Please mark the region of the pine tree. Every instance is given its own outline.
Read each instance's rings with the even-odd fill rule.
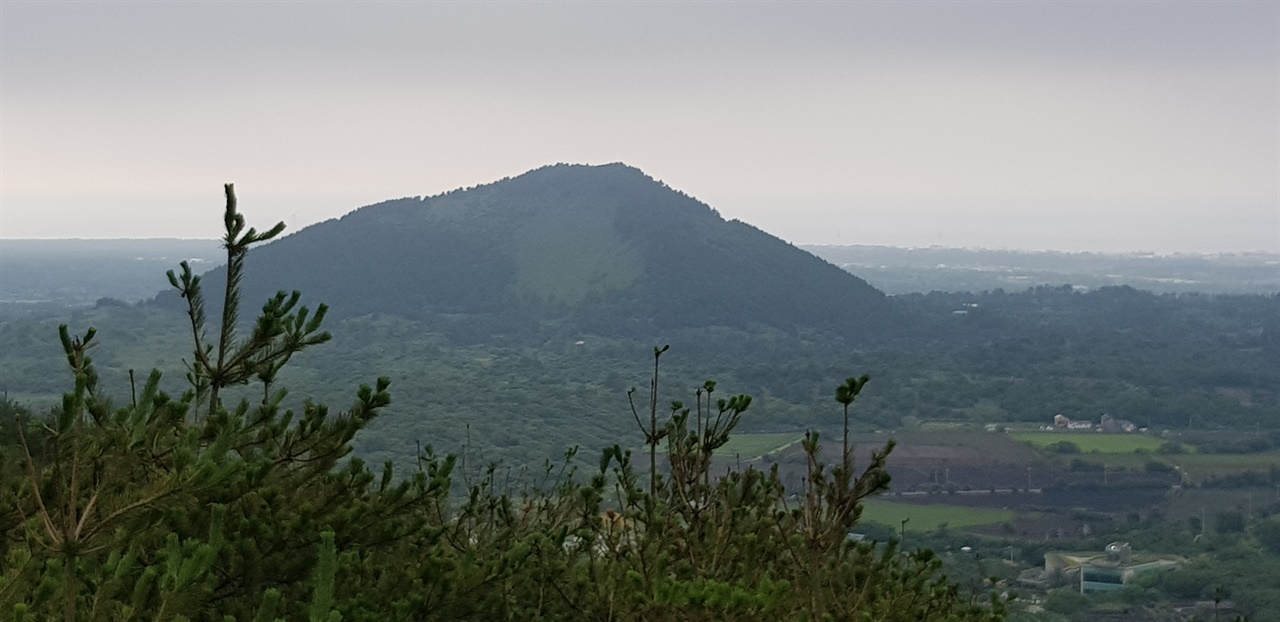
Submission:
[[[326,310],[322,304],[314,315],[298,305],[300,294],[279,294],[267,301],[245,338],[239,338],[239,289],[248,247],[281,233],[282,223],[261,234],[246,226],[229,184],[224,219],[229,271],[216,341],[209,343],[204,334],[205,305],[199,279],[185,262],[170,282],[186,297],[195,348],[188,375],[192,389],[176,400],[159,390],[160,374],[153,371],[133,403],[119,409],[98,392],[98,378],[88,352],[97,345],[93,328],[74,338],[64,325],[59,332],[75,385],[58,411],[29,435],[20,425],[21,471],[5,480],[4,503],[20,519],[7,527],[8,539],[23,543],[11,549],[0,572],[0,605],[18,615],[67,620],[166,619],[248,619],[259,614],[296,619],[310,602],[334,602],[335,594],[314,593],[313,583],[333,580],[343,565],[313,544],[323,531],[325,543],[369,558],[404,539],[421,536],[427,508],[447,494],[450,463],[437,461],[430,472],[398,481],[388,464],[379,478],[350,454],[352,438],[390,402],[386,378],[359,389],[354,407],[338,415],[308,400],[298,414],[282,408],[287,391],[272,389],[277,374],[293,355],[330,339],[320,328]],[[229,409],[223,402],[224,388],[253,382],[262,385],[262,400],[254,406],[245,401]],[[324,572],[315,576],[316,561],[323,560]]]

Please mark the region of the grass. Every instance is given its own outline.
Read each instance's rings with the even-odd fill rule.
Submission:
[[[544,224],[542,230],[521,237],[516,247],[516,289],[521,296],[571,305],[579,304],[593,293],[625,289],[642,276],[642,265],[637,251],[618,237],[612,223],[613,214],[602,209],[586,214],[576,214],[569,220]]]
[[[1220,489],[1184,489],[1178,495],[1171,497],[1166,506],[1166,518],[1171,521],[1182,521],[1191,517],[1213,519],[1218,512],[1230,510],[1248,512],[1251,508],[1255,510],[1280,501],[1280,496],[1274,488]],[[1208,528],[1212,529],[1212,522]]]
[[[1209,467],[1216,466],[1230,469],[1237,468],[1251,468],[1264,470],[1272,464],[1280,465],[1280,452],[1276,451],[1247,454],[1191,454],[1160,456],[1164,460],[1173,464],[1186,467]]]
[[[981,430],[983,425],[971,422],[955,421],[924,421],[919,424],[919,428],[921,432],[937,432],[960,431]]]
[[[727,444],[715,453],[724,456],[738,456],[746,460],[753,460],[773,452],[781,450],[803,439],[803,434],[797,433],[762,433],[760,434],[735,434],[731,436]]]
[[[949,448],[973,448],[983,455],[1003,463],[1024,463],[1042,460],[1043,456],[1034,446],[1014,440],[1010,434],[959,429],[947,431],[903,430],[887,434],[877,434],[873,435],[859,434],[856,438],[858,443],[873,443],[879,445],[892,438],[899,444],[899,455],[910,452],[913,446],[923,446]],[[890,456],[891,464],[894,458]]]
[[[898,528],[904,519],[909,519],[906,526],[909,531],[933,531],[944,525],[950,528],[961,528],[1005,522],[1013,519],[1015,514],[1012,510],[996,508],[982,508],[954,506],[940,504],[918,505],[873,499],[865,502],[861,521],[872,522]]]
[[[1154,451],[1166,442],[1160,439],[1136,434],[1112,434],[1093,432],[1023,432],[1008,434],[1011,439],[1030,443],[1040,448],[1064,441],[1073,443],[1079,447],[1082,453],[1121,454],[1133,453],[1140,450]]]
[[[1227,475],[1249,471],[1257,471],[1266,472],[1273,466],[1280,468],[1280,451],[1248,454],[1206,454],[1202,453],[1178,454],[1133,453],[1127,454],[1084,454],[1077,456],[1086,461],[1113,467],[1121,467],[1133,470],[1142,470],[1147,462],[1159,462],[1180,468],[1191,483],[1198,483],[1209,477]],[[1074,453],[1063,457],[1074,457]]]
[[[747,461],[759,459],[764,456],[787,448],[803,439],[804,435],[800,433],[736,433],[731,435],[729,440],[725,445],[715,452],[716,456],[727,458],[736,458]],[[666,440],[659,447],[657,452],[665,454],[666,450]],[[647,449],[636,449],[637,453],[647,453]]]

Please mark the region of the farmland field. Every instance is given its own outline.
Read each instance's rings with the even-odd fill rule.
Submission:
[[[768,454],[786,449],[794,444],[798,444],[804,437],[803,433],[795,432],[791,433],[736,433],[731,435],[727,443],[715,452],[716,456],[730,459],[737,458],[744,461],[756,460]],[[659,445],[658,452],[663,453],[667,450],[665,441]],[[648,450],[636,449],[640,454]]]
[[[1256,469],[1265,470],[1272,465],[1280,466],[1280,452],[1271,451],[1263,453],[1239,454],[1190,454],[1184,455],[1160,456],[1168,462],[1188,468],[1218,468],[1226,470],[1239,469]]]
[[[770,453],[784,448],[803,439],[803,433],[765,433],[753,434],[743,433],[732,435],[727,444],[717,451],[717,455],[730,457],[735,455],[744,460],[753,460]]]
[[[1182,521],[1190,517],[1211,518],[1218,512],[1235,510],[1248,513],[1251,508],[1257,508],[1280,502],[1280,491],[1270,487],[1226,489],[1185,489],[1175,496],[1171,497],[1164,507],[1168,519],[1174,521]]]
[[[1112,454],[1131,453],[1141,450],[1154,451],[1166,442],[1161,439],[1135,434],[1112,434],[1092,432],[1023,432],[1009,434],[1009,437],[1017,441],[1028,442],[1038,447],[1044,447],[1064,441],[1076,444],[1083,453],[1097,453]]]
[[[1201,453],[1168,455],[1154,454],[1098,454],[1080,456],[1085,461],[1112,467],[1119,467],[1137,471],[1143,469],[1147,462],[1159,462],[1176,467],[1184,473],[1190,482],[1198,483],[1209,477],[1229,475],[1249,471],[1260,471],[1265,472],[1274,467],[1280,468],[1280,450],[1260,453],[1238,454],[1205,454]]]
[[[960,528],[1005,522],[1014,518],[1014,512],[1008,509],[967,507],[937,504],[923,505],[891,502],[878,499],[872,499],[865,502],[861,521],[887,525],[897,528],[903,519],[910,519],[906,526],[909,531],[934,531],[944,524],[951,528]]]

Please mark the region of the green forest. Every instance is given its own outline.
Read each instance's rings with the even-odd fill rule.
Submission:
[[[864,398],[855,427],[861,431],[908,429],[929,421],[969,425],[1049,423],[1055,414],[1094,420],[1106,413],[1156,431],[1266,431],[1280,428],[1280,297],[1160,295],[1122,287],[1080,293],[1068,287],[1043,287],[1017,292],[910,294],[888,300],[912,325],[909,334],[847,341],[817,332],[787,331],[761,326],[740,330],[722,326],[661,331],[639,337],[586,332],[570,321],[547,321],[512,330],[495,326],[500,317],[452,315],[416,321],[384,313],[329,320],[334,337],[324,354],[301,352],[279,375],[295,392],[327,403],[347,399],[341,390],[353,370],[377,370],[397,385],[397,402],[355,442],[360,453],[375,462],[412,460],[418,439],[456,452],[469,445],[475,452],[523,465],[538,464],[571,446],[598,447],[618,442],[625,422],[625,390],[646,383],[645,352],[655,343],[671,344],[670,385],[675,395],[688,394],[708,377],[755,396],[763,414],[744,421],[744,430],[755,433],[799,433],[809,428],[832,432],[838,422],[828,408],[830,390],[852,370],[867,370],[876,377],[876,390]],[[185,350],[176,346],[190,331],[181,311],[108,303],[54,317],[0,323],[0,359],[7,370],[0,382],[13,400],[44,407],[57,401],[61,382],[56,336],[59,323],[96,327],[111,346],[96,356],[103,383],[117,396],[128,390],[129,371],[157,367],[166,373],[161,387],[174,394],[182,392]]]
[[[0,605],[13,620],[150,620],[753,619],[985,620],[1003,617],[1007,594],[988,589],[963,591],[940,574],[941,561],[927,549],[900,550],[893,541],[880,545],[849,539],[865,499],[886,490],[892,442],[856,466],[846,424],[868,378],[847,378],[833,392],[845,429],[839,462],[823,463],[817,433],[803,439],[809,465],[803,489],[786,489],[774,469],[712,472],[712,455],[727,441],[753,400],[744,394],[722,397],[708,381],[684,401],[666,402],[659,360],[667,348],[654,348],[649,391],[633,396],[633,414],[645,450],[605,447],[597,460],[578,460],[573,449],[534,475],[512,479],[494,464],[469,481],[455,480],[460,457],[423,448],[414,461],[374,468],[352,453],[352,441],[392,401],[386,377],[358,387],[352,407],[342,411],[308,400],[297,410],[283,408],[288,392],[278,378],[292,357],[331,340],[322,327],[327,307],[306,308],[297,294],[272,297],[256,318],[242,318],[239,284],[249,247],[278,235],[281,225],[262,232],[247,227],[228,185],[226,216],[227,277],[221,291],[208,292],[187,263],[168,278],[186,302],[190,347],[184,392],[164,392],[159,371],[131,380],[126,396],[108,396],[90,354],[111,349],[92,327],[79,334],[60,329],[69,390],[47,416],[5,401]],[[248,387],[255,397],[229,401],[231,387]],[[222,302],[217,314],[206,314],[205,301],[216,295]]]

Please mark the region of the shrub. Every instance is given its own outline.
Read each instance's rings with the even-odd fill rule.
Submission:
[[[1076,443],[1069,441],[1057,441],[1046,446],[1047,449],[1055,453],[1064,454],[1077,454],[1081,453],[1081,449]]]

